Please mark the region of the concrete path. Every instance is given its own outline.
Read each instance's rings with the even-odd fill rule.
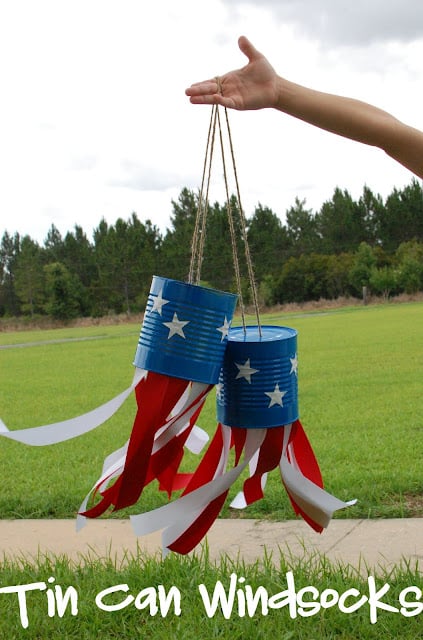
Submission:
[[[323,534],[317,534],[302,521],[273,522],[248,519],[217,520],[207,536],[210,559],[217,561],[222,554],[234,559],[242,559],[248,564],[262,560],[266,553],[271,554],[274,562],[279,563],[280,553],[293,560],[316,561],[323,555],[334,564],[351,565],[363,573],[379,573],[395,565],[407,563],[413,567],[421,565],[423,572],[423,518],[407,519],[353,520],[333,520]],[[0,520],[0,554],[10,558],[16,557],[35,558],[40,554],[55,556],[65,555],[78,562],[88,557],[94,558],[111,556],[119,561],[140,551],[150,554],[161,554],[161,533],[138,538],[134,534],[129,520],[104,519],[91,521],[77,534],[74,520]]]

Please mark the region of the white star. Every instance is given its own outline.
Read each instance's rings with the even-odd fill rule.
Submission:
[[[170,302],[162,297],[163,289],[161,289],[158,295],[153,300],[153,305],[150,312],[152,313],[156,310],[161,316],[162,314],[162,307]]]
[[[270,398],[270,402],[268,406],[268,408],[272,407],[274,405],[279,405],[283,408],[283,404],[282,399],[286,393],[287,392],[282,392],[279,390],[279,386],[277,383],[273,392],[265,392],[265,396],[266,395]]]
[[[227,338],[229,331],[231,322],[228,322],[226,315],[225,318],[224,323],[221,327],[217,328],[217,331],[219,331],[223,334],[222,335],[221,341],[223,341],[226,336]]]
[[[295,373],[297,376],[298,372],[298,361],[297,354],[295,354],[294,358],[290,358],[291,366],[290,374]]]
[[[250,359],[247,359],[245,363],[243,365],[241,364],[235,363],[238,368],[239,371],[236,377],[236,379],[244,378],[248,381],[247,382],[251,384],[251,375],[259,371],[253,368],[251,368],[250,363]]]
[[[183,330],[184,326],[190,322],[188,321],[180,321],[176,313],[174,313],[173,318],[171,322],[163,322],[164,325],[169,328],[169,332],[168,339],[170,339],[175,334],[179,335],[183,338],[186,337]]]

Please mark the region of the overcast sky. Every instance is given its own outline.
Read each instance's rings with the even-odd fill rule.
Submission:
[[[127,218],[135,211],[141,220],[149,218],[164,231],[170,223],[171,202],[185,185],[196,190],[200,184],[210,108],[190,104],[183,91],[192,83],[246,64],[237,46],[238,35],[247,35],[283,76],[313,88],[354,97],[376,104],[413,126],[423,129],[423,2],[419,0],[305,0],[154,0],[12,0],[0,3],[0,234],[17,231],[42,242],[53,223],[63,235],[77,223],[90,235],[103,216],[111,224],[119,217]],[[365,184],[383,196],[409,183],[413,175],[377,150],[330,135],[279,113],[268,110],[259,112],[230,113],[243,204],[248,216],[259,202],[270,207],[282,218],[297,196],[315,211],[332,196],[335,186],[345,188],[358,198]],[[224,202],[221,173],[217,166],[210,199]]]

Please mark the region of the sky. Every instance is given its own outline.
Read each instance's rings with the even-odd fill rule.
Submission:
[[[128,219],[134,211],[142,221],[149,219],[163,232],[171,225],[172,204],[184,186],[197,191],[200,186],[211,107],[191,105],[184,92],[190,84],[243,66],[247,61],[236,45],[239,35],[246,35],[282,75],[295,82],[324,91],[354,97],[379,106],[412,126],[423,129],[423,2],[419,0],[293,0],[148,0],[0,0],[0,234],[18,232],[42,243],[53,223],[63,236],[79,224],[90,238],[103,217],[112,225],[118,217]],[[335,136],[275,111],[229,112],[242,201],[247,217],[259,203],[268,206],[283,219],[297,197],[315,212],[338,186],[358,198],[365,185],[383,196],[410,183],[413,175],[379,150]],[[225,202],[221,166],[215,165],[209,199]]]

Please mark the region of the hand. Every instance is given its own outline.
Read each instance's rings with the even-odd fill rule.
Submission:
[[[238,42],[239,48],[247,57],[249,61],[245,67],[228,73],[219,78],[220,88],[216,78],[194,84],[186,90],[186,95],[190,96],[190,103],[195,104],[218,104],[228,108],[240,110],[254,110],[269,107],[276,107],[278,100],[278,77],[272,66],[262,54],[258,52],[246,37],[241,36]]]

